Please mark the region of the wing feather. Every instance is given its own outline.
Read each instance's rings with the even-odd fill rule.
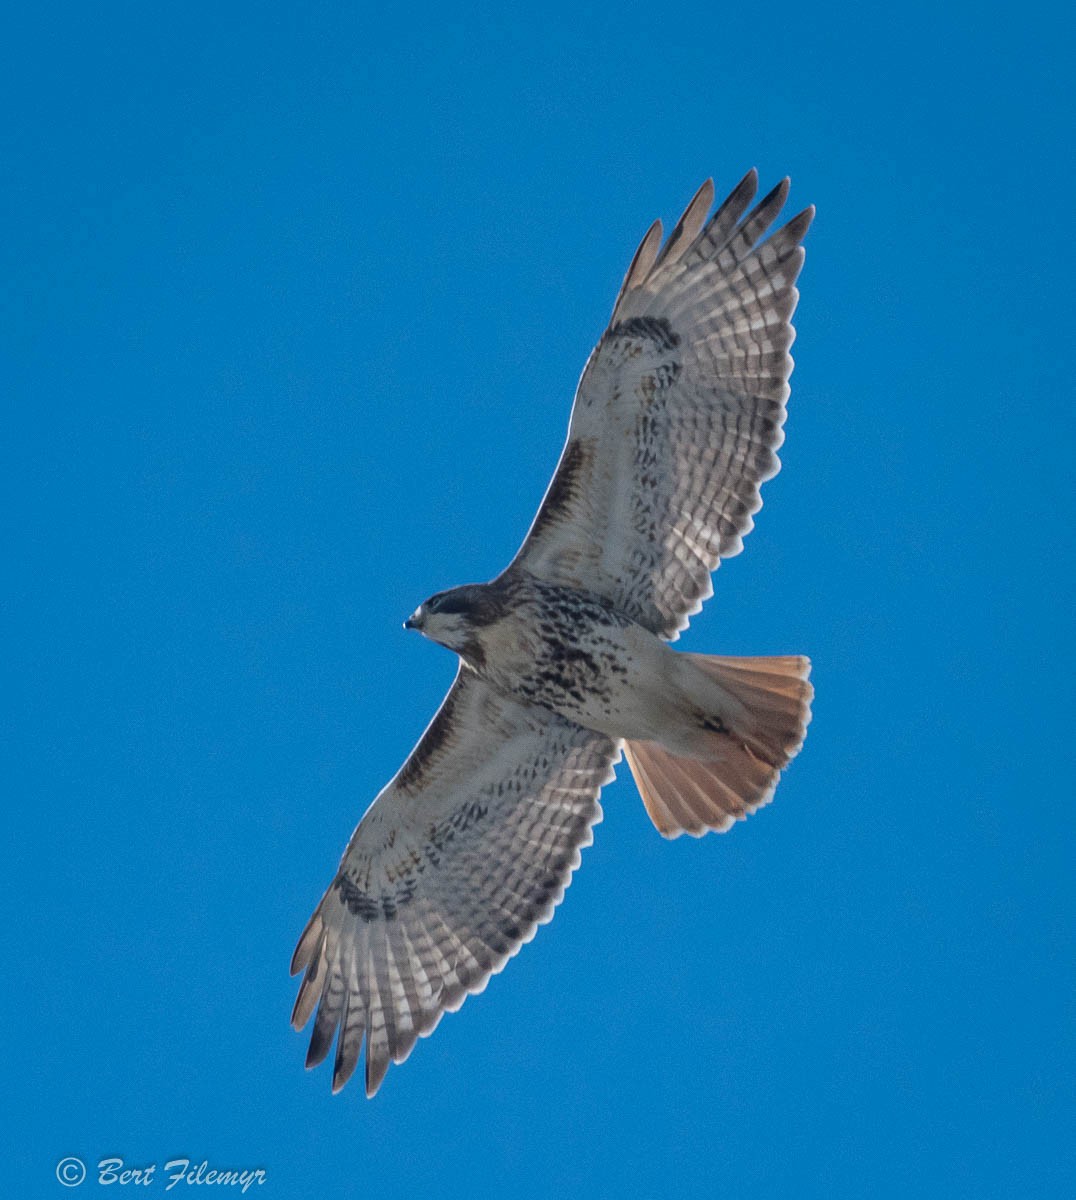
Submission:
[[[333,1093],[338,1092],[348,1081],[356,1069],[365,1033],[365,1011],[360,998],[352,988],[346,992],[338,1037],[332,1084]]]
[[[372,1096],[392,1062],[403,1062],[419,1038],[431,1032],[444,1012],[458,1008],[468,994],[477,993],[552,913],[601,814],[598,795],[618,755],[618,744],[542,709],[515,704],[462,667],[443,705],[403,767],[366,813],[352,838],[336,876],[299,941],[292,963],[293,973],[305,970],[292,1021],[300,1029],[316,1010],[307,1061],[310,1067],[326,1059],[336,1037],[333,1089],[342,1088],[355,1070],[365,1038],[365,1090]]]
[[[738,553],[761,505],[760,485],[777,472],[788,396],[797,277],[804,261],[802,242],[815,211],[809,207],[766,238],[789,194],[785,178],[752,208],[758,181],[752,169],[707,222],[713,187],[701,188],[663,248],[638,253],[615,305],[612,321],[589,360],[578,389],[566,445],[539,512],[509,571],[527,571],[540,579],[597,593],[662,637],[674,640],[712,592],[711,574],[722,559]]]
[[[694,244],[705,223],[706,216],[713,202],[714,194],[714,186],[711,179],[707,179],[698,190],[656,258],[655,266],[675,262]]]
[[[649,228],[632,259],[618,295],[618,302],[621,295],[637,286],[640,281],[648,276],[654,265],[662,240],[663,228],[660,220],[655,220]]]

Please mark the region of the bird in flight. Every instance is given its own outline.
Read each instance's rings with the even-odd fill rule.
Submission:
[[[707,180],[664,243],[659,220],[650,227],[630,264],[607,327],[581,374],[563,453],[531,528],[511,564],[492,581],[438,592],[419,606],[404,624],[459,655],[457,675],[442,705],[401,768],[365,812],[294,953],[291,973],[303,972],[292,1021],[300,1030],[316,1011],[306,1066],[320,1064],[336,1041],[333,1091],[351,1078],[365,1039],[365,1092],[375,1094],[389,1066],[488,981],[552,915],[602,814],[598,795],[624,752],[649,817],[665,837],[725,830],[770,800],[782,771],[804,742],[812,694],[806,657],[728,657],[675,652],[670,646],[712,592],[711,574],[723,558],[737,554],[761,504],[759,485],[777,472],[791,368],[792,319],[812,206],[767,237],[789,193],[786,178],[756,205],[757,173],[752,169],[711,216],[714,188]]]

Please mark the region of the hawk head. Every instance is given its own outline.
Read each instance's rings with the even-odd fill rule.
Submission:
[[[465,585],[435,594],[421,604],[404,623],[404,629],[417,629],[426,637],[469,659],[476,647],[478,631],[497,619],[500,608],[489,585]]]

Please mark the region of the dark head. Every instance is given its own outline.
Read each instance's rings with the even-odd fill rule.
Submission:
[[[405,629],[417,629],[426,637],[461,654],[473,647],[478,630],[496,619],[498,608],[489,585],[463,585],[434,594],[416,609],[404,623]]]

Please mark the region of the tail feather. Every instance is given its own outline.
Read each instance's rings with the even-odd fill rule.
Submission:
[[[741,658],[690,655],[691,660],[735,702],[719,715],[727,730],[710,735],[704,756],[692,757],[673,753],[655,741],[626,741],[625,753],[647,811],[658,830],[666,837],[728,830],[734,822],[770,802],[782,770],[801,747],[810,718],[810,702],[814,692],[808,680],[810,662],[804,657]]]
[[[809,682],[810,660],[803,656],[735,657],[691,654],[688,658],[742,708],[743,712],[734,719],[732,733],[740,738],[756,755],[777,768],[785,766],[801,748],[811,716],[810,705],[814,692]]]

